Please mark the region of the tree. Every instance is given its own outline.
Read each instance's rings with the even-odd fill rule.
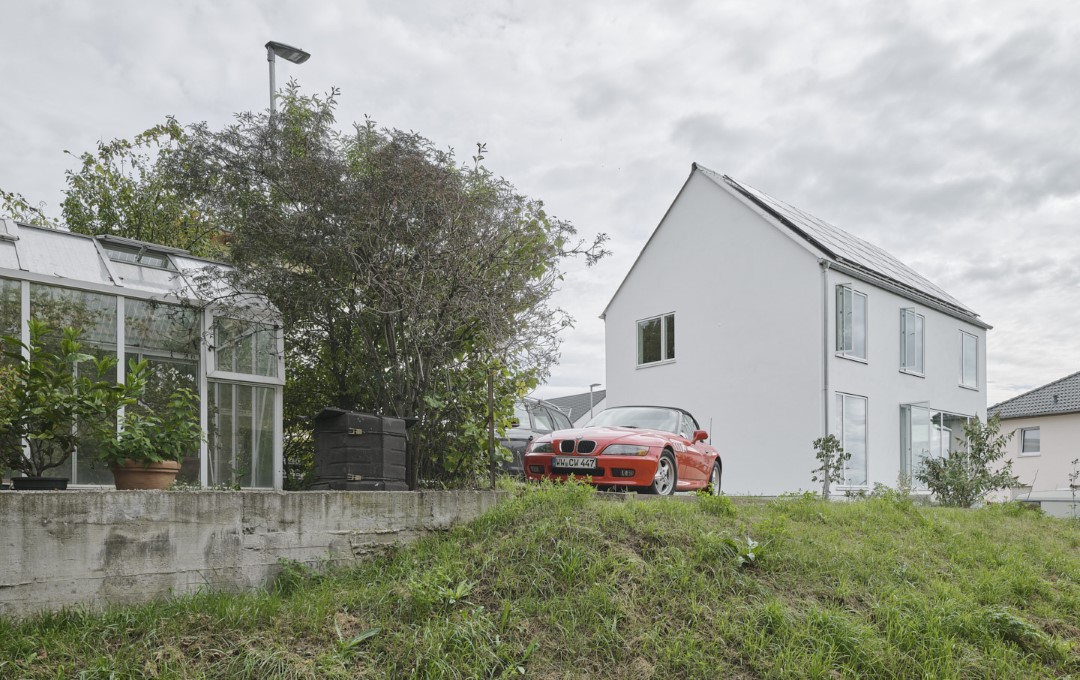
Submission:
[[[819,467],[812,470],[812,481],[822,482],[822,497],[826,500],[830,499],[831,485],[842,480],[846,463],[850,460],[851,454],[844,451],[835,435],[828,435],[817,439],[813,442]]]
[[[1000,420],[995,414],[985,422],[977,418],[968,421],[963,428],[965,440],[960,442],[959,447],[944,458],[933,457],[925,459],[916,475],[917,479],[927,485],[942,504],[959,507],[971,507],[988,493],[1018,485],[1020,480],[1012,473],[1012,460],[1007,460],[1002,464],[1012,432],[1006,435],[1000,434]]]
[[[605,254],[603,234],[588,242],[576,238],[571,223],[547,215],[541,202],[527,198],[483,166],[483,145],[470,164],[460,164],[452,150],[441,150],[417,133],[378,128],[368,119],[345,134],[335,128],[336,91],[325,98],[305,97],[290,83],[272,120],[264,114],[242,113],[235,124],[216,132],[204,124],[189,128],[183,144],[162,165],[187,203],[231,235],[232,287],[265,295],[281,313],[287,335],[288,365],[294,385],[303,384],[325,404],[417,420],[408,444],[413,488],[421,472],[440,477],[476,467],[456,459],[483,456],[485,447],[473,425],[482,423],[474,396],[490,372],[499,377],[501,417],[509,417],[512,400],[544,377],[558,355],[559,332],[572,321],[548,303],[562,276],[560,262],[581,255],[590,265]]]

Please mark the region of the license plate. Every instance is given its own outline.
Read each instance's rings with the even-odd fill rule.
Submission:
[[[552,466],[562,468],[589,469],[594,469],[596,466],[596,458],[592,457],[555,457]]]

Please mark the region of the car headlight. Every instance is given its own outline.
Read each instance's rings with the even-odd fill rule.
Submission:
[[[554,453],[553,444],[550,440],[545,442],[530,442],[526,450],[526,453]]]
[[[602,455],[617,455],[644,456],[649,453],[649,447],[641,445],[623,444],[614,444],[608,446],[602,451]]]

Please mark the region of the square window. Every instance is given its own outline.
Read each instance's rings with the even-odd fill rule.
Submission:
[[[675,320],[673,313],[642,320],[637,322],[637,337],[638,353],[637,362],[639,366],[674,360],[675,356]]]

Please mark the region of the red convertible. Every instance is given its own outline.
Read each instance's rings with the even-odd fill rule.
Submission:
[[[601,487],[629,487],[645,493],[664,495],[710,487],[719,496],[722,467],[718,451],[704,442],[709,437],[688,411],[676,408],[649,406],[624,406],[610,408],[596,415],[584,428],[555,431],[531,441],[525,452],[523,464],[527,480],[564,479],[572,475]]]

